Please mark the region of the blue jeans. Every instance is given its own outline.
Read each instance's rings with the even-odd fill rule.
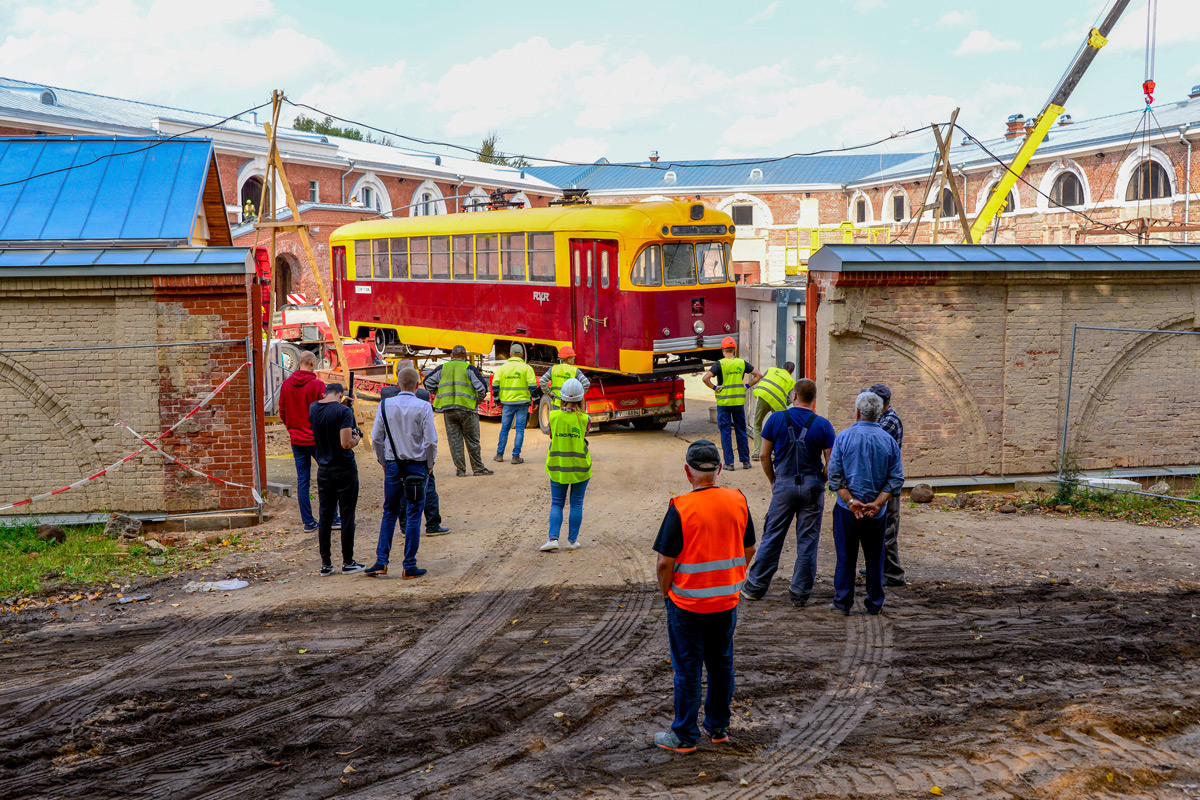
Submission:
[[[825,496],[825,484],[819,475],[804,475],[797,485],[795,477],[777,475],[760,545],[744,585],[745,593],[757,596],[765,594],[778,567],[779,559],[793,516],[796,520],[797,555],[789,592],[793,600],[807,600],[812,590],[815,579],[817,555]]]
[[[529,409],[527,403],[518,405],[503,405],[502,410],[502,416],[497,449],[497,455],[503,456],[507,445],[510,427],[515,428],[515,436],[512,457],[519,457],[522,448],[525,429],[527,424]]]
[[[385,565],[389,563],[390,550],[397,520],[402,517],[404,521],[404,555],[402,567],[406,570],[416,568],[416,557],[419,545],[424,508],[424,499],[418,503],[407,502],[404,492],[404,479],[409,476],[419,476],[427,479],[427,462],[398,461],[387,461],[385,468],[385,496],[376,559],[377,563]]]
[[[549,540],[558,540],[563,519],[568,490],[570,494],[569,541],[573,542],[577,541],[581,524],[585,492],[589,481],[584,481],[570,484],[560,483],[551,480],[551,506],[549,520]]]
[[[882,583],[884,564],[884,541],[886,522],[886,516],[883,512],[872,518],[856,519],[853,513],[837,504],[833,513],[833,530],[837,560],[834,577],[834,604],[843,609],[852,609],[854,601],[857,559],[860,546],[863,552],[866,571],[866,597],[864,604],[868,612],[877,613],[884,605],[884,593]]]
[[[750,460],[745,411],[743,404],[735,406],[718,406],[718,424],[726,469],[734,466],[731,430],[736,436],[737,451],[740,461],[744,464],[748,464]]]
[[[303,525],[308,529],[317,526],[317,521],[313,515],[311,505],[311,463],[315,458],[316,449],[314,445],[301,445],[291,444],[297,475],[297,498]],[[336,511],[333,520],[333,525],[340,525],[340,516]]]
[[[671,731],[685,744],[694,744],[700,736],[697,719],[701,703],[702,668],[708,671],[708,691],[704,702],[705,726],[709,731],[729,727],[731,715],[730,704],[734,693],[733,638],[738,609],[712,613],[697,613],[678,608],[670,598],[666,598],[671,662],[674,672],[674,704],[675,716]]]

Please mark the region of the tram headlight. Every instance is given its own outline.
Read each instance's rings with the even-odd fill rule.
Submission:
[[[694,332],[698,335],[704,334],[705,329],[705,324],[703,320],[696,320],[693,325]]]

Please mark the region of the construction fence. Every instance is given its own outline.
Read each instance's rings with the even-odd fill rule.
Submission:
[[[9,402],[0,423],[0,518],[29,517],[83,522],[113,512],[147,516],[261,509],[260,463],[254,358],[250,338],[232,338],[146,344],[0,349],[0,382],[9,388]]]

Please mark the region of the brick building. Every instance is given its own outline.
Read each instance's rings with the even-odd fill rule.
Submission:
[[[697,199],[731,214],[737,227],[734,261],[744,282],[783,283],[785,275],[801,271],[810,254],[813,228],[819,241],[841,241],[845,224],[854,243],[908,241],[916,229],[916,243],[932,242],[936,210],[930,209],[913,219],[914,206],[941,202],[942,213],[936,236],[942,241],[962,241],[962,232],[950,189],[937,179],[929,186],[934,153],[798,156],[764,163],[649,160],[635,165],[610,164],[603,160],[587,167],[535,167],[529,171],[563,188],[586,188],[594,202],[612,203],[664,198]],[[1140,217],[1190,222],[1200,176],[1200,152],[1193,146],[1200,133],[1200,86],[1187,99],[1155,105],[1152,116],[1142,109],[1084,121],[1064,115],[1035,154],[994,232],[995,242],[1029,244],[1073,243],[1080,228],[1091,224],[1075,212],[1083,212],[1099,223],[1112,224]],[[999,136],[981,139],[987,151],[963,138],[949,156],[969,220],[978,214],[1004,169],[999,161],[1007,162],[1019,147],[1030,121],[1013,114]],[[1090,236],[1091,243],[1135,241],[1124,235]],[[1187,241],[1187,234],[1174,233],[1153,240]]]
[[[314,239],[317,259],[328,275],[328,235],[340,225],[377,216],[443,214],[470,210],[497,189],[512,190],[511,201],[541,208],[562,191],[524,170],[281,127],[277,139],[292,192]],[[257,233],[244,217],[247,199],[258,209],[267,167],[267,138],[255,113],[224,122],[221,116],[0,78],[0,135],[18,136],[35,135],[175,136],[203,126],[214,126],[196,134],[213,140],[225,209],[237,246],[253,246]],[[301,268],[303,260],[297,235],[280,234],[273,290],[277,300],[294,291],[316,295],[309,271]],[[287,206],[281,185],[268,192],[268,202],[280,209]]]
[[[155,437],[179,421],[230,375],[237,374],[211,402],[162,440],[162,449],[199,471],[242,486],[206,480],[149,451],[73,490],[0,512],[82,522],[114,510],[152,518],[173,514],[256,508],[251,487],[263,482],[262,401],[258,347],[261,320],[249,250],[228,246],[231,238],[211,141],[32,137],[0,140],[0,174],[8,185],[0,195],[0,384],[8,400],[0,424],[0,506],[63,487],[99,473],[142,445],[120,422],[145,437]]]

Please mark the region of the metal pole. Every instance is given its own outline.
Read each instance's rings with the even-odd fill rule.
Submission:
[[[253,335],[245,337],[246,356],[248,364],[248,388],[251,429],[251,433],[254,485],[259,497],[263,496],[261,483],[258,432],[258,420],[255,400],[256,374],[253,361]],[[256,502],[259,523],[263,522],[263,510],[261,502]]]
[[[1059,471],[1060,479],[1064,474],[1064,470],[1067,442],[1067,435],[1071,394],[1073,379],[1073,371],[1077,333],[1079,326],[1074,324],[1072,335],[1071,354],[1069,363],[1068,380],[1061,444],[1060,448]]]

